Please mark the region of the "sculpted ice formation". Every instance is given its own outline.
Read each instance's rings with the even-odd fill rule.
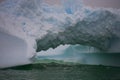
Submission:
[[[111,46],[112,46],[112,42],[116,39],[120,40],[118,39],[120,38],[119,34],[120,34],[118,30],[120,30],[120,23],[119,19],[117,15],[105,10],[101,11],[95,11],[90,14],[89,15],[89,16],[85,18],[81,21],[80,20],[76,22],[76,24],[72,26],[67,27],[63,32],[55,33],[57,34],[51,33],[49,33],[41,39],[38,39],[37,42],[37,51],[46,50],[51,47],[55,48],[56,47],[60,45],[61,44],[70,44],[74,45],[75,44],[79,44],[91,46],[95,47],[103,51],[108,51]],[[94,18],[94,17],[96,17],[95,21]],[[92,15],[97,15],[95,16]]]
[[[94,9],[84,6],[81,0],[75,0],[77,1],[71,0],[62,0],[61,4],[57,5],[49,5],[51,4],[45,2],[45,0],[6,0],[1,2],[0,3],[0,30],[1,34],[8,34],[10,38],[15,39],[12,37],[17,37],[16,42],[18,38],[19,39],[20,39],[22,45],[27,50],[24,50],[24,52],[20,51],[17,53],[25,53],[25,54],[24,58],[29,61],[25,62],[25,63],[29,63],[31,58],[35,56],[35,53],[40,51],[42,50],[46,50],[50,48],[55,48],[60,45],[69,44],[73,45],[77,44],[95,47],[101,51],[112,52],[120,52],[119,47],[120,49],[120,10],[118,9],[108,9],[104,8],[98,9]],[[4,58],[6,58],[10,55],[15,56],[14,54],[5,52]],[[13,62],[15,60],[17,61],[12,65],[19,65],[19,60],[18,61],[14,58]],[[23,57],[24,56],[18,56],[16,55],[19,59]],[[20,64],[24,64],[23,60]],[[9,63],[5,63],[8,65],[9,67]],[[0,54],[2,57],[3,55],[4,54]],[[5,59],[0,58],[2,59],[1,61]],[[0,45],[0,47],[4,47],[2,46]],[[11,47],[11,51],[13,50]],[[70,5],[73,4],[72,6]],[[18,45],[19,47],[19,42]]]

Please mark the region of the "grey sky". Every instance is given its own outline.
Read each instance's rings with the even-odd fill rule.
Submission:
[[[84,4],[89,6],[96,7],[109,7],[116,8],[120,8],[120,0],[84,0]]]
[[[115,8],[120,8],[120,0],[83,0],[83,1],[86,6],[95,7],[102,7]],[[44,0],[47,2],[51,4],[60,4],[60,0]]]
[[[92,7],[107,7],[116,8],[120,8],[120,0],[83,0],[85,5]],[[62,0],[43,0],[51,4],[60,4],[60,1]],[[0,2],[1,2],[5,0],[0,0]]]

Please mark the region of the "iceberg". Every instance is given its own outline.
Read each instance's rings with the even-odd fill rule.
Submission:
[[[73,14],[77,11],[81,10],[83,6],[83,4],[82,0],[74,0],[76,1],[72,0],[62,0],[62,4],[64,8],[66,13],[69,14]],[[73,4],[74,3],[76,4]]]
[[[47,50],[50,48],[55,48],[60,45],[76,45],[76,44],[94,47],[103,52],[120,52],[119,48],[120,40],[120,31],[119,33],[120,27],[120,10],[118,9],[104,8],[94,8],[87,7],[83,4],[81,0],[61,0],[61,1],[60,5],[49,5],[51,4],[45,2],[45,0],[30,0],[32,1],[26,0],[7,0],[0,2],[0,37],[1,41],[0,43],[5,43],[7,44],[3,44],[4,46],[0,45],[0,67],[7,67],[25,64],[32,63],[31,59],[35,56],[37,52],[39,52],[43,50]],[[7,48],[12,46],[10,49]],[[16,46],[13,45],[16,44]],[[72,6],[70,5],[73,4]],[[8,40],[10,39],[11,41]],[[5,46],[7,47],[6,49]],[[11,52],[8,51],[10,50]],[[20,55],[15,55],[18,54]],[[3,58],[1,57],[4,56]]]

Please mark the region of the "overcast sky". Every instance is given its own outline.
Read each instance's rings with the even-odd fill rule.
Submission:
[[[94,6],[100,7],[98,6],[103,7],[109,7],[116,8],[120,8],[120,0],[84,0],[84,4],[89,6],[96,7]]]
[[[85,5],[93,7],[109,7],[116,8],[120,8],[120,0],[83,0]],[[51,4],[60,4],[60,0],[43,0]],[[0,0],[0,2],[4,1],[5,0]]]
[[[107,7],[110,8],[108,7],[116,8],[120,8],[120,0],[83,0],[84,4],[88,6],[95,7]],[[60,4],[60,0],[44,0],[47,2],[51,4]]]

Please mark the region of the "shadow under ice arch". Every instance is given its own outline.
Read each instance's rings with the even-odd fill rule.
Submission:
[[[56,48],[58,46],[62,44],[62,45],[69,44],[76,45],[74,44],[79,44],[83,45],[92,46],[99,49],[99,50],[104,51],[111,52],[109,51],[119,52],[118,50],[114,51],[116,50],[110,50],[110,49],[115,47],[114,44],[117,40],[118,43],[120,40],[119,38],[120,22],[117,15],[105,10],[106,11],[103,11],[99,12],[95,11],[81,21],[79,21],[74,25],[66,28],[63,32],[55,33],[49,33],[41,39],[37,39],[36,41],[37,43],[37,47],[36,51],[38,52],[42,50],[46,50],[52,47],[52,48]],[[97,14],[97,19],[92,19],[92,14]]]

